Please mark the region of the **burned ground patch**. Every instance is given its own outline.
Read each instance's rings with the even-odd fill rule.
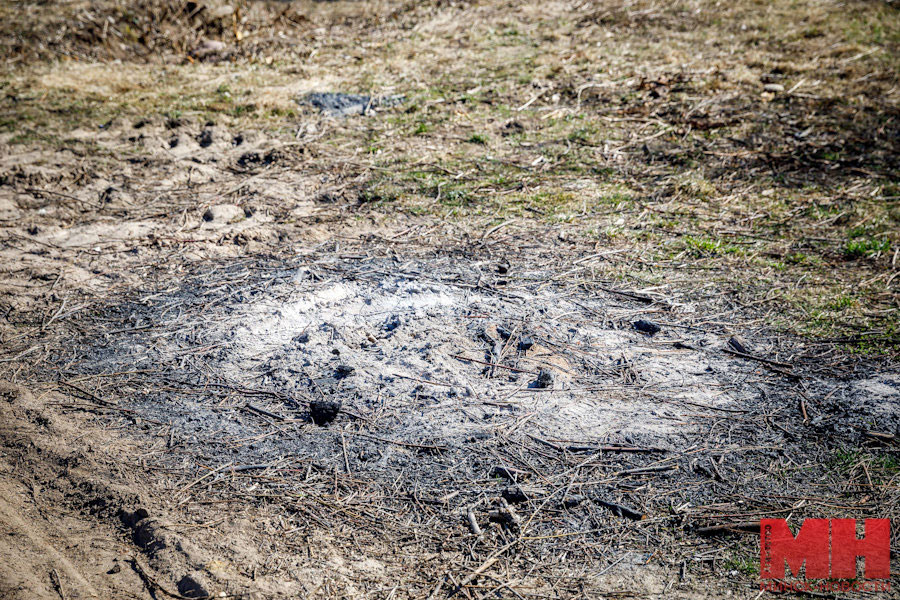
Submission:
[[[285,261],[232,261],[205,268],[171,286],[121,298],[80,325],[91,333],[55,356],[63,381],[77,381],[87,410],[97,410],[108,425],[159,440],[144,458],[150,470],[165,474],[160,490],[174,506],[201,520],[211,506],[241,500],[240,515],[280,525],[243,530],[280,559],[255,574],[286,589],[309,590],[290,574],[314,570],[341,557],[337,578],[359,590],[402,575],[409,563],[398,547],[441,558],[405,580],[411,598],[437,586],[451,592],[490,556],[529,572],[518,589],[540,590],[635,586],[649,593],[684,584],[704,566],[705,536],[732,535],[757,515],[821,510],[797,501],[828,474],[829,456],[847,444],[881,444],[899,425],[893,409],[900,377],[889,373],[849,380],[810,366],[816,362],[799,342],[706,319],[695,306],[618,290],[605,291],[569,285],[546,268],[469,255],[390,257],[329,246]],[[298,553],[284,533],[309,539],[328,531],[328,556]],[[115,407],[96,403],[109,396],[121,399]],[[327,403],[328,418],[318,418]]]

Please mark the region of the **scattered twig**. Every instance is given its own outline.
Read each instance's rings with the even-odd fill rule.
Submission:
[[[724,346],[723,351],[728,353],[743,358],[760,362],[774,366],[792,370],[793,365],[750,354],[747,354]]]

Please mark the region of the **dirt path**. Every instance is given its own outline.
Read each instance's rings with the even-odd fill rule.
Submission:
[[[101,475],[88,475],[98,466],[83,446],[103,442],[103,435],[79,433],[75,423],[58,420],[48,408],[35,400],[28,391],[15,386],[4,386],[2,393],[2,459],[0,463],[0,584],[0,595],[4,598],[148,598],[144,584],[127,564],[135,550],[118,527],[98,517],[100,490],[106,480]]]

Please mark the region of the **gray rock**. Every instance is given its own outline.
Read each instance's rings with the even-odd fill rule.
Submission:
[[[365,115],[369,109],[375,107],[383,107],[395,105],[403,101],[404,96],[394,96],[383,98],[374,98],[368,95],[350,94],[327,92],[312,92],[300,99],[301,103],[310,105],[328,115],[336,117],[344,117],[352,115]]]

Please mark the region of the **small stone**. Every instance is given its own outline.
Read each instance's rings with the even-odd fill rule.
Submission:
[[[533,347],[535,342],[532,337],[528,336],[522,336],[519,341],[518,345],[518,349],[523,352],[527,351]]]
[[[401,318],[397,315],[392,315],[386,319],[382,327],[384,331],[388,332],[392,332],[398,328],[401,324]]]
[[[506,487],[501,493],[501,496],[510,503],[515,504],[527,501],[529,497],[525,490],[521,486],[515,485]]]
[[[334,420],[337,416],[343,403],[339,400],[314,400],[310,402],[310,415],[314,423],[320,426],[326,425]]]
[[[584,495],[575,494],[564,497],[562,501],[562,505],[566,508],[573,508],[577,506],[582,503],[585,499]]]
[[[651,321],[645,320],[639,320],[632,324],[633,328],[639,332],[646,333],[651,336],[657,334],[661,330],[660,326],[655,323]]]
[[[341,364],[336,367],[334,375],[336,379],[341,379],[352,376],[355,371],[355,368],[349,365]]]
[[[213,133],[211,129],[204,129],[197,138],[198,143],[200,147],[205,148],[211,146],[213,142]]]
[[[732,349],[744,354],[751,354],[750,346],[741,336],[735,335],[728,340],[728,344]]]
[[[534,388],[543,389],[552,387],[553,383],[553,373],[547,370],[541,369],[535,381],[528,385],[530,388]]]
[[[246,218],[244,210],[236,205],[226,204],[210,206],[203,214],[203,219],[205,222],[226,223],[233,223],[242,220]]]

